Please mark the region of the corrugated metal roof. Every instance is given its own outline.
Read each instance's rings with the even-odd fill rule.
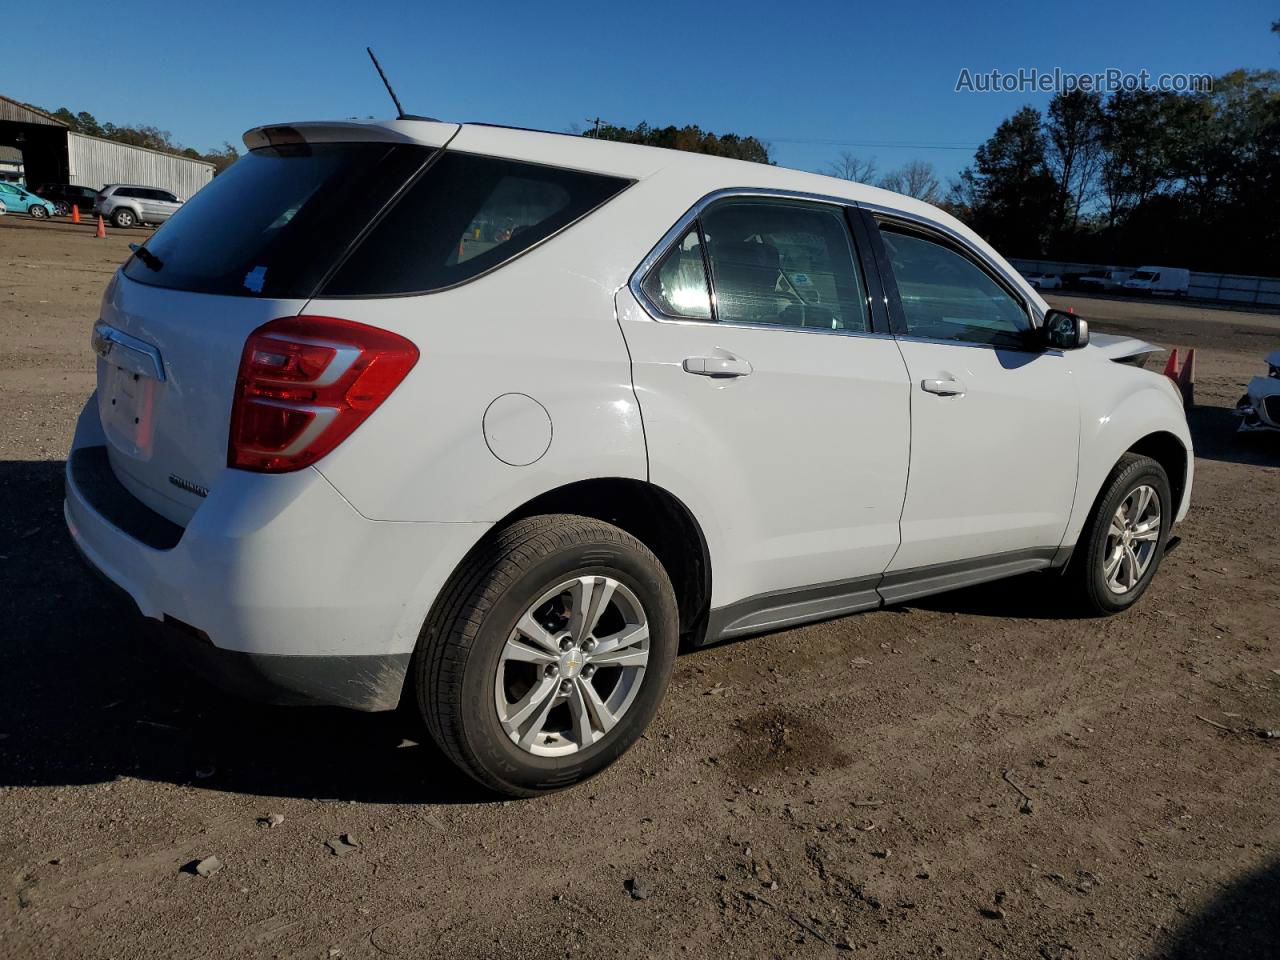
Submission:
[[[73,132],[73,136],[86,140],[92,140],[102,144],[108,144],[134,151],[140,151],[161,157],[172,158],[186,163],[197,164],[212,168],[215,164],[200,159],[187,157],[178,153],[155,150],[151,148],[128,144],[117,141],[82,133]]]
[[[10,163],[21,164],[23,161],[23,155],[22,151],[15,147],[0,145],[0,163]]]
[[[10,98],[0,95],[0,121],[6,121],[64,127],[68,125],[48,114],[30,107]]]

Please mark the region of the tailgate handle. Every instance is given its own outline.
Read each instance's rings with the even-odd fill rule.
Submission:
[[[154,346],[121,331],[99,320],[92,330],[92,347],[101,358],[129,372],[162,382],[166,379],[160,353]]]

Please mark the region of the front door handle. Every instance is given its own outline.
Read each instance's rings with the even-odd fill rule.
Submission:
[[[749,375],[753,369],[750,363],[743,359],[735,357],[708,356],[686,358],[683,362],[683,368],[686,372],[697,375],[713,377],[740,377]]]
[[[963,396],[965,392],[964,384],[954,378],[949,379],[923,379],[920,386],[924,391],[945,397],[956,396]]]

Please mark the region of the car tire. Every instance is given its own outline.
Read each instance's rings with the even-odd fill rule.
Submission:
[[[35,219],[45,219],[49,217],[49,212],[44,206],[37,204],[32,204],[28,210],[29,215]]]
[[[70,213],[70,205],[65,202],[57,202],[55,205],[55,214],[59,216],[68,216]]]
[[[1087,614],[1105,616],[1120,612],[1135,604],[1148,587],[1161,562],[1176,508],[1173,503],[1168,475],[1160,463],[1148,457],[1127,452],[1119,461],[1104,484],[1079,540],[1068,570],[1075,602]]]
[[[140,222],[134,212],[130,209],[126,207],[119,207],[111,214],[111,220],[114,226],[118,228],[127,228],[135,226]]]
[[[525,797],[567,787],[591,777],[618,759],[644,732],[658,709],[672,672],[679,641],[677,605],[668,575],[653,553],[633,536],[608,523],[573,515],[543,515],[517,521],[494,532],[472,551],[437,601],[421,632],[412,675],[419,709],[434,740],[451,760],[479,783],[505,796]],[[588,616],[574,617],[575,602]]]

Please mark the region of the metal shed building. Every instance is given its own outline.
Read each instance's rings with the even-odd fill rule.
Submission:
[[[168,189],[186,200],[212,179],[214,167],[207,162],[106,140],[73,132],[61,120],[0,95],[0,144],[21,150],[27,184],[34,187],[47,183],[69,183],[98,189],[109,183],[129,183]]]

